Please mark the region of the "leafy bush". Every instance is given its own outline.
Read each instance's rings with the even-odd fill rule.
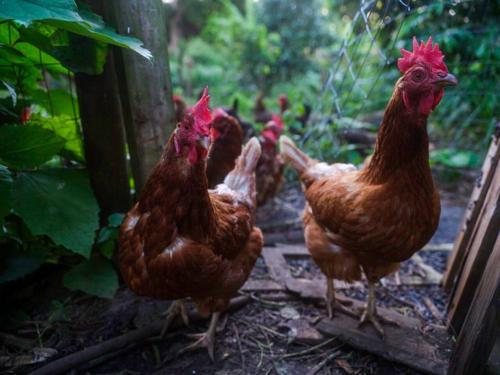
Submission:
[[[99,74],[102,70],[109,44],[131,49],[147,58],[152,57],[139,40],[117,34],[83,4],[77,4],[72,0],[18,0],[4,3],[0,10],[0,190],[0,243],[1,251],[0,283],[12,282],[33,272],[46,263],[58,263],[70,268],[64,278],[64,286],[104,297],[111,297],[118,286],[117,276],[111,261],[121,215],[109,217],[109,226],[99,229],[98,207],[87,176],[78,121],[78,106],[71,88],[71,75],[76,72]]]

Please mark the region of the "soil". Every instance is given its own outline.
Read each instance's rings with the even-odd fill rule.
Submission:
[[[292,296],[280,301],[280,295],[254,293],[252,301],[242,308],[222,318],[216,340],[216,363],[212,362],[204,349],[176,356],[179,350],[193,341],[185,335],[204,331],[207,326],[206,322],[171,331],[164,340],[140,345],[99,363],[88,362],[72,370],[71,374],[208,374],[224,375],[255,374],[303,375],[326,359],[328,364],[320,369],[316,374],[419,374],[413,370],[387,361],[334,340],[321,347],[316,343],[308,343],[297,339],[298,325],[311,326],[326,314],[324,301],[305,301]],[[27,373],[51,360],[70,354],[162,319],[162,313],[167,310],[170,302],[138,297],[122,286],[111,301],[74,293],[69,294],[64,301],[64,307],[55,313],[42,304],[31,312],[31,320],[9,333],[32,340],[33,344],[55,350],[55,354],[43,363],[3,369],[4,373]],[[439,325],[443,324],[443,320],[435,316],[424,299],[429,299],[444,318],[447,297],[438,285],[392,285],[379,286],[377,292],[378,304],[419,319]],[[258,210],[258,223],[262,225],[266,234],[280,232],[279,223],[287,223],[285,228],[301,228],[300,217],[304,199],[298,184],[287,184],[276,199]],[[436,244],[451,243],[456,235],[466,204],[463,198],[443,191],[441,222],[432,240]],[[295,278],[324,279],[318,268],[310,259],[287,259]],[[438,271],[443,273],[449,251],[426,251],[420,253],[423,261]],[[270,278],[265,262],[259,258],[250,278],[264,280]],[[32,353],[32,349],[21,349],[6,345],[0,352],[1,358]],[[400,275],[414,275],[422,271],[410,260],[401,265]],[[366,300],[366,291],[360,287],[342,290],[348,296],[361,300]]]

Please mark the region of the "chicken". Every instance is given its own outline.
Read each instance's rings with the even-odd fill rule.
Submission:
[[[255,122],[263,124],[267,124],[268,122],[273,120],[273,118],[278,114],[273,114],[272,112],[268,111],[265,105],[264,100],[264,95],[261,91],[257,96],[255,103],[254,110],[253,108]],[[280,110],[280,118],[284,113],[285,111],[289,109],[290,105],[287,95],[283,94],[278,97],[278,102]]]
[[[243,132],[237,120],[233,117],[229,115],[222,109],[216,109],[214,112],[214,117],[212,121],[210,130],[211,144],[209,151],[207,163],[207,171],[208,187],[211,189],[223,182],[227,174],[234,168],[236,159],[240,155],[243,141]]]
[[[181,96],[177,95],[173,95],[173,102],[175,117],[177,123],[181,122],[183,118],[185,112],[187,108],[185,101],[183,100]]]
[[[256,169],[257,203],[258,206],[262,206],[265,202],[274,197],[281,187],[283,180],[283,175],[284,165],[281,157],[277,149],[277,143],[280,136],[284,129],[284,125],[281,119],[278,115],[273,115],[272,120],[266,124],[260,135],[259,139],[261,143],[262,153]]]
[[[169,324],[178,313],[186,319],[183,299],[192,298],[200,313],[205,315],[212,314],[209,330],[198,336],[198,341],[181,351],[205,347],[213,361],[215,328],[220,314],[247,279],[263,246],[262,232],[254,226],[255,196],[255,179],[254,171],[260,155],[260,146],[257,139],[252,138],[244,148],[234,168],[216,190],[208,190],[206,174],[207,141],[211,116],[208,106],[209,98],[206,92],[195,106],[188,110],[168,141],[160,160],[154,169],[145,186],[138,202],[127,214],[120,228],[118,261],[122,277],[131,290],[139,295],[160,299],[178,300],[171,305],[167,318]]]
[[[233,117],[237,120],[241,127],[243,132],[244,138],[245,141],[249,139],[255,135],[255,131],[251,123],[244,121],[239,115],[239,101],[236,97],[233,101],[232,107],[228,108],[223,108],[226,112],[229,115]]]
[[[283,136],[280,140],[281,151],[285,161],[296,169],[303,185],[307,202],[304,215],[306,245],[313,258],[327,277],[327,298],[330,310],[345,310],[335,299],[332,279],[340,279],[348,281],[359,280],[362,268],[368,280],[368,301],[359,324],[370,322],[381,336],[385,334],[380,322],[385,320],[377,314],[375,302],[375,285],[378,280],[397,270],[401,262],[409,258],[427,243],[437,228],[440,212],[439,194],[434,185],[429,164],[427,118],[443,97],[444,87],[457,84],[456,78],[449,73],[437,44],[433,46],[431,37],[428,42],[420,44],[414,39],[412,52],[402,50],[403,57],[398,60],[398,66],[403,75],[397,82],[392,96],[386,108],[381,126],[378,133],[375,151],[368,165],[363,170],[356,170],[353,165],[339,164],[328,165],[310,158],[297,148],[290,139]]]

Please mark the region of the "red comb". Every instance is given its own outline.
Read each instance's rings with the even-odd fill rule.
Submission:
[[[212,115],[209,107],[210,97],[208,94],[208,87],[205,87],[201,97],[198,101],[190,110],[191,115],[192,115],[194,120],[195,128],[198,132],[204,135],[208,135],[209,131],[209,124],[212,119]]]
[[[401,48],[401,52],[403,57],[398,59],[397,65],[400,71],[404,73],[416,63],[422,63],[431,65],[432,69],[443,70],[441,71],[449,72],[444,62],[444,56],[440,50],[438,44],[432,44],[432,37],[429,37],[427,43],[422,42],[419,46],[416,36],[413,39],[413,51],[411,52]]]

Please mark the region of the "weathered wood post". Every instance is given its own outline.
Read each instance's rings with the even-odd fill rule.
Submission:
[[[125,139],[122,112],[115,70],[112,55],[108,53],[103,73],[99,75],[89,75],[81,73],[75,74],[75,78],[83,133],[85,154],[92,187],[100,208],[101,223],[113,212],[125,212],[129,209],[131,201],[125,149]],[[101,0],[90,0],[86,1],[96,13],[102,14],[103,9]]]
[[[168,45],[165,8],[160,0],[117,0],[106,2],[113,23],[121,34],[133,36],[139,38],[153,55],[153,59],[149,61],[131,51],[114,49],[115,54],[124,111],[125,124],[136,190],[140,192],[154,166],[158,161],[163,147],[169,135],[175,127],[168,55]]]

